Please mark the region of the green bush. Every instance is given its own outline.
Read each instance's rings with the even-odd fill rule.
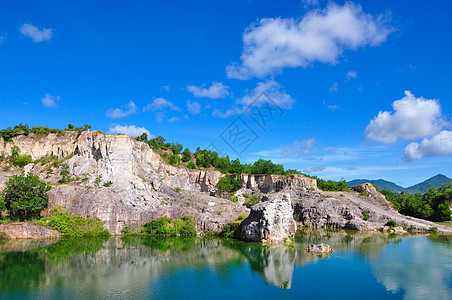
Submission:
[[[385,226],[394,227],[398,227],[398,225],[395,220],[390,220],[386,222],[385,225]]]
[[[78,216],[71,217],[68,212],[60,212],[50,217],[46,217],[37,222],[43,226],[49,226],[53,229],[59,231],[65,237],[89,237],[108,236],[112,235],[103,227],[103,223],[89,216],[85,218]]]
[[[224,192],[233,193],[241,188],[241,177],[238,173],[233,175],[227,175],[223,177],[220,178],[216,186],[218,190],[220,193]]]
[[[338,182],[329,180],[327,181],[324,180],[319,178],[315,178],[317,179],[317,185],[320,190],[327,191],[346,191],[348,190],[348,186],[345,180],[342,180]]]
[[[58,182],[62,184],[67,183],[71,181],[70,172],[70,168],[68,164],[66,163],[65,163],[61,165],[60,176],[61,174],[61,178]]]
[[[0,240],[8,240],[9,238],[8,234],[5,232],[0,232]]]
[[[16,166],[23,167],[33,162],[32,157],[29,155],[18,155],[18,156],[14,158],[13,163]]]
[[[171,165],[175,166],[179,165],[180,161],[180,157],[178,155],[174,154],[170,156],[168,160]]]
[[[104,182],[103,185],[105,187],[110,187],[114,184],[113,183],[112,181],[107,181],[109,182]]]
[[[229,200],[232,202],[236,202],[235,203],[238,201],[238,197],[234,196],[230,196]]]
[[[192,162],[191,161],[187,164],[187,168],[190,169],[196,169],[196,165]]]
[[[221,237],[230,238],[240,239],[241,223],[242,222],[233,222],[235,223],[226,224],[220,234]]]
[[[244,205],[248,208],[250,208],[255,205],[261,201],[261,199],[260,195],[252,195],[254,196],[250,196],[244,203]]]
[[[363,220],[368,220],[370,217],[369,212],[365,210],[362,211],[363,216]]]
[[[6,187],[2,193],[2,201],[9,214],[9,217],[13,220],[18,220],[22,221],[40,217],[40,213],[48,206],[48,195],[46,194],[51,188],[46,182],[40,181],[38,177],[31,174],[26,175],[22,174],[22,175],[13,175],[6,184]]]
[[[172,219],[165,216],[159,219],[154,220],[145,224],[143,230],[144,233],[153,236],[175,236],[179,235],[184,236],[192,236],[197,234],[195,226],[194,221],[191,217],[185,216],[178,219]]]

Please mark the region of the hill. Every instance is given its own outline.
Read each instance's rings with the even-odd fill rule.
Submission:
[[[381,190],[388,190],[394,193],[399,193],[403,191],[414,194],[415,193],[423,193],[427,191],[432,188],[439,188],[446,184],[452,184],[452,179],[442,174],[438,174],[422,182],[406,188],[400,186],[392,182],[386,180],[380,179],[376,180],[358,179],[347,182],[349,187],[360,184],[368,182],[376,186]]]

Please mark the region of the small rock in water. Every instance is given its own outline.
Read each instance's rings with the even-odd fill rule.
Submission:
[[[322,243],[320,244],[312,244],[306,247],[305,249],[307,252],[320,253],[333,253],[334,251],[331,247],[331,246],[327,244]]]

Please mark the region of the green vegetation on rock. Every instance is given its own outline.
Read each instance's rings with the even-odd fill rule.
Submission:
[[[0,206],[4,206],[9,214],[9,219],[22,221],[39,218],[41,211],[45,209],[48,205],[48,195],[46,194],[51,188],[47,183],[40,181],[38,177],[31,174],[26,175],[22,174],[23,175],[13,175],[6,183],[6,187],[3,191],[1,197]]]
[[[143,226],[143,233],[153,236],[193,236],[197,234],[197,233],[193,218],[186,216],[176,219],[172,219],[165,216],[161,218],[147,223]]]

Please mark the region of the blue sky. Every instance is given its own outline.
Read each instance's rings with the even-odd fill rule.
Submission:
[[[450,86],[452,63],[450,56],[452,49],[450,34],[452,2],[446,1],[272,1],[83,1],[18,1],[0,2],[0,127],[5,128],[20,123],[62,128],[72,123],[78,126],[87,123],[105,132],[135,135],[145,130],[154,136],[162,135],[170,141],[177,141],[194,150],[198,147],[216,150],[244,162],[252,162],[259,158],[270,159],[291,168],[327,179],[383,178],[407,186],[441,173],[451,177],[452,141]]]

